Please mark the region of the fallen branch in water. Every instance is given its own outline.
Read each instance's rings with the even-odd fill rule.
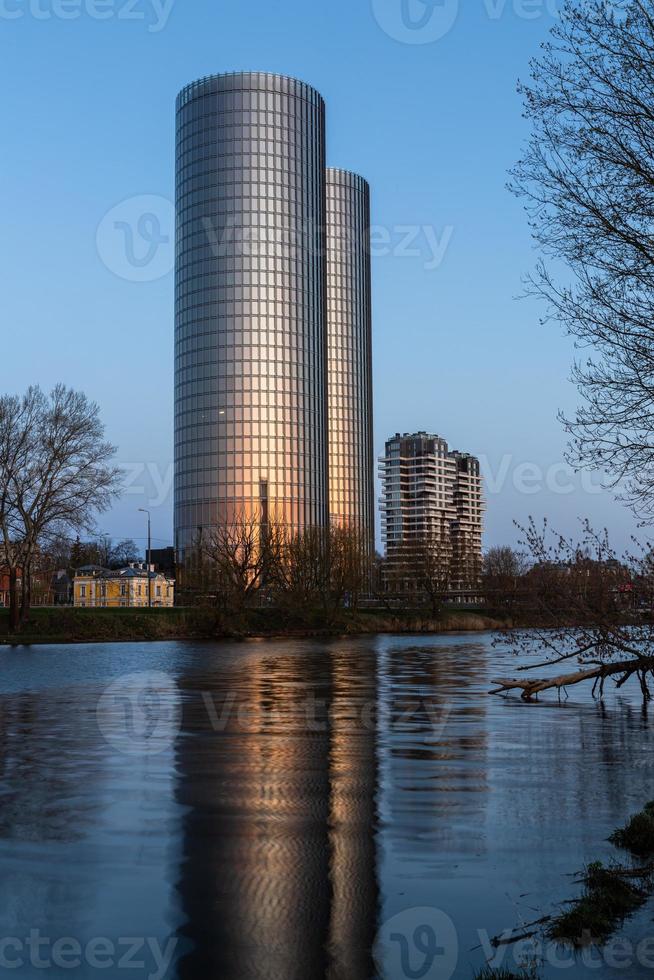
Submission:
[[[561,689],[589,680],[595,680],[593,694],[599,682],[600,696],[602,695],[604,682],[609,676],[622,675],[617,682],[617,686],[621,687],[629,677],[636,673],[639,677],[644,696],[648,701],[650,697],[647,685],[646,674],[654,672],[654,656],[644,658],[634,658],[624,661],[596,665],[591,668],[543,679],[503,678],[493,679],[491,683],[498,686],[489,694],[498,694],[517,689],[522,691],[522,698],[528,700],[543,691],[550,689]]]

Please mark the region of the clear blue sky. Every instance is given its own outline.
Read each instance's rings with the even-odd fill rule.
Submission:
[[[127,264],[112,231],[116,219],[134,227],[133,249],[138,258],[148,249],[135,224],[142,213],[154,213],[165,236],[174,186],[174,102],[177,91],[192,79],[210,73],[242,69],[275,71],[299,77],[319,88],[328,104],[328,163],[361,172],[373,186],[373,222],[388,236],[374,261],[375,447],[397,430],[428,429],[442,434],[452,446],[479,454],[490,477],[486,544],[515,541],[513,519],[548,515],[561,530],[574,533],[578,516],[608,526],[619,545],[635,526],[630,514],[607,493],[589,493],[577,478],[558,471],[566,441],[555,412],[573,407],[577,396],[568,381],[572,344],[553,327],[540,327],[537,303],[515,299],[535,258],[521,206],[505,191],[506,171],[518,155],[526,131],[515,86],[553,22],[552,0],[469,0],[430,0],[433,11],[420,0],[17,0],[0,0],[1,72],[3,93],[2,215],[3,318],[0,390],[18,392],[34,381],[48,388],[60,379],[97,399],[120,461],[130,466],[130,492],[98,526],[118,537],[143,535],[139,505],[153,508],[153,535],[163,543],[172,542],[172,455],[173,285],[170,245],[160,244],[155,261],[141,271]],[[405,228],[426,226],[407,250]],[[441,262],[434,261],[434,241],[445,247]],[[568,482],[573,492],[557,493],[552,488]],[[145,223],[142,233],[150,239],[157,228]]]

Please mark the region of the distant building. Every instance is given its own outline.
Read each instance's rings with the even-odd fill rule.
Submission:
[[[479,460],[470,454],[455,451],[450,454],[456,466],[453,495],[456,515],[451,530],[455,565],[458,569],[463,584],[476,584],[481,573],[482,555],[483,517],[485,506]]]
[[[0,566],[0,608],[6,607],[8,608],[10,604],[10,580],[9,571],[5,568]],[[22,584],[22,571],[18,571],[17,588],[19,592]]]
[[[70,605],[73,600],[73,581],[70,577],[65,569],[59,569],[53,575],[51,581],[51,591],[52,601],[54,605]]]
[[[84,566],[76,570],[73,585],[75,607],[109,608],[132,607],[147,607],[149,603],[149,589],[151,589],[152,607],[173,607],[174,601],[175,581],[162,573],[154,572],[152,564],[149,569],[145,564],[133,563],[124,568],[112,570],[93,565]]]
[[[450,450],[446,441],[438,435],[418,432],[411,434],[397,434],[386,442],[385,454],[380,461],[380,472],[382,479],[382,537],[385,545],[387,581],[394,579],[399,588],[413,589],[415,585],[411,580],[411,568],[417,554],[430,545],[447,566],[451,590],[471,587],[477,583],[481,569],[484,504],[479,461],[469,454]]]
[[[66,574],[59,571],[54,575],[51,558],[46,554],[38,550],[32,560],[30,583],[31,594],[30,601],[31,606],[39,606],[55,604],[65,604],[65,583],[56,577]],[[9,607],[10,603],[10,575],[8,566],[3,561],[3,557],[0,552],[0,608]],[[23,581],[23,569],[17,568],[16,590],[20,603]],[[69,594],[68,602],[72,602],[72,593],[70,589],[70,580],[68,580]]]
[[[175,549],[171,546],[165,548],[151,549],[149,559],[150,563],[156,572],[160,572],[170,578],[175,578],[176,570]]]

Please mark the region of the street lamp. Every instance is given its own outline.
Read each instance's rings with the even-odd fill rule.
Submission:
[[[148,607],[152,608],[151,574],[150,568],[151,560],[151,518],[150,511],[140,507],[138,510],[148,515],[147,522],[147,570],[148,592]]]

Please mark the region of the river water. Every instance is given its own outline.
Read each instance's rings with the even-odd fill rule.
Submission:
[[[206,643],[107,644],[0,649],[0,973],[20,977],[128,977],[260,980],[470,978],[485,963],[488,938],[542,917],[579,892],[572,876],[585,862],[618,856],[605,838],[654,795],[653,729],[636,690],[608,691],[602,706],[579,687],[561,704],[552,693],[536,704],[487,696],[491,677],[514,672],[515,658],[484,635]],[[643,977],[654,973],[654,904],[649,903],[628,922],[603,956],[590,949],[581,958],[533,939],[499,949],[505,966],[536,956],[541,977]]]

